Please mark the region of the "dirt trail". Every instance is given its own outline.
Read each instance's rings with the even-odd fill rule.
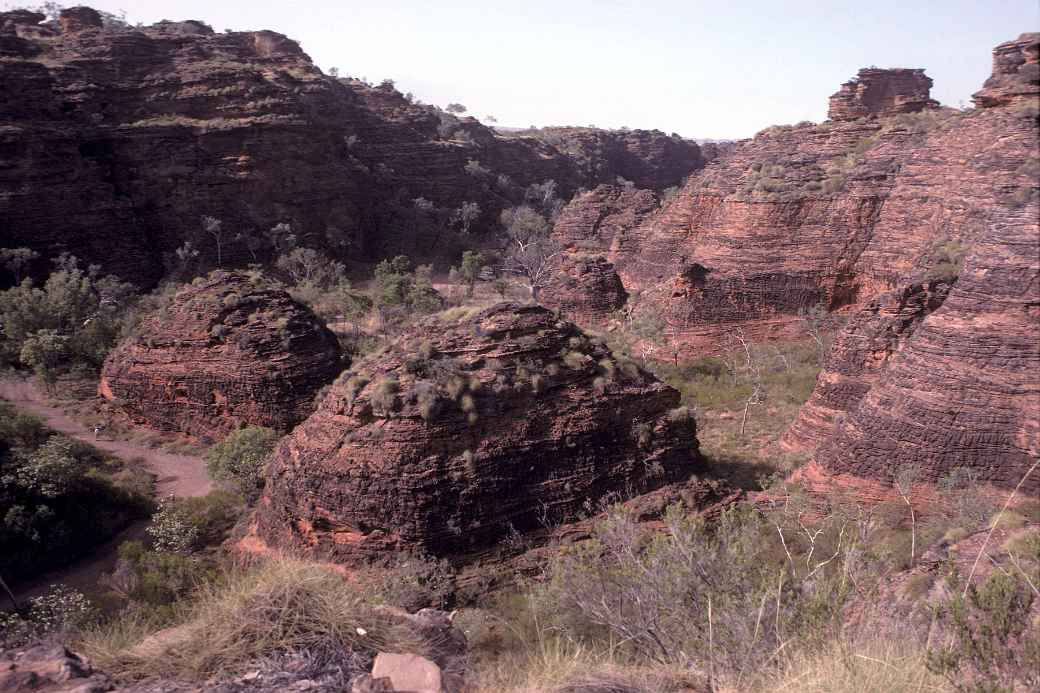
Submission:
[[[125,460],[139,457],[144,459],[147,467],[157,478],[156,491],[158,496],[172,495],[186,497],[206,495],[212,488],[212,482],[207,476],[203,460],[199,457],[170,453],[150,448],[128,441],[104,439],[103,435],[95,440],[93,432],[68,416],[60,409],[49,404],[47,398],[31,381],[18,379],[0,379],[0,399],[6,400],[19,409],[40,417],[51,429],[89,444]]]
[[[0,378],[0,398],[9,402],[18,409],[39,416],[49,428],[89,444],[125,460],[139,457],[144,459],[146,467],[156,476],[156,494],[161,497],[172,494],[180,497],[203,496],[213,488],[202,459],[194,456],[174,454],[142,446],[130,441],[95,439],[93,431],[68,416],[60,409],[49,404],[47,397],[30,381],[10,378]],[[112,571],[115,565],[118,547],[123,541],[146,538],[144,532],[147,522],[136,522],[103,544],[98,545],[87,555],[65,567],[42,575],[32,581],[12,586],[16,598],[20,601],[46,593],[50,586],[59,582],[84,592],[94,591],[100,574]]]

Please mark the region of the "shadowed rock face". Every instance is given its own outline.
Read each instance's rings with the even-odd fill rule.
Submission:
[[[542,307],[499,304],[470,319],[435,317],[421,323],[386,352],[362,362],[336,381],[314,414],[279,445],[268,468],[266,491],[257,513],[258,534],[270,544],[350,563],[391,550],[420,550],[432,555],[460,556],[481,551],[505,537],[568,520],[607,497],[625,499],[685,478],[702,468],[692,418],[679,405],[679,394],[629,362],[617,363],[606,348]]]
[[[558,268],[548,285],[540,290],[540,302],[547,307],[560,311],[583,324],[594,324],[602,321],[623,307],[627,298],[622,282],[613,265],[601,256],[590,256],[579,254],[563,254],[560,260]]]
[[[696,144],[657,133],[593,133],[600,148],[560,147],[529,137],[500,137],[474,120],[461,123],[471,142],[439,135],[439,118],[431,107],[414,104],[389,85],[377,87],[323,75],[295,41],[271,31],[216,33],[202,22],[162,22],[144,28],[102,26],[98,13],[88,8],[65,10],[60,21],[41,24],[43,15],[24,11],[0,12],[0,57],[5,59],[0,87],[0,235],[5,246],[27,246],[42,253],[37,269],[47,268],[47,259],[65,251],[142,286],[153,286],[163,274],[163,259],[188,239],[209,259],[216,255],[214,240],[199,233],[202,214],[218,218],[250,238],[279,223],[290,223],[298,235],[345,259],[370,260],[402,252],[418,258],[437,254],[437,237],[400,218],[420,196],[447,211],[477,201],[484,213],[475,226],[482,229],[495,222],[501,208],[522,202],[524,185],[554,179],[562,195],[624,175],[647,185],[674,185],[703,162]],[[252,256],[248,242],[225,239],[222,267],[270,259]],[[479,161],[491,174],[480,178],[465,171],[469,160]],[[509,178],[508,190],[498,187],[499,175]]]
[[[981,90],[973,95],[974,102],[981,107],[990,107],[1009,104],[1016,101],[1032,99],[1035,106],[1040,92],[1040,33],[1024,33],[1015,40],[1000,44],[993,50],[993,68],[991,77],[987,79]]]
[[[797,419],[781,440],[782,445],[789,450],[812,450],[831,433],[837,419],[854,410],[868,391],[903,348],[923,319],[941,306],[951,288],[948,282],[936,280],[907,287],[902,290],[885,293],[870,300],[854,314],[835,339],[811,397],[802,408]]]
[[[889,116],[905,113],[914,113],[925,109],[938,107],[939,103],[929,97],[933,81],[924,74],[924,69],[890,69],[864,68],[859,71],[857,77],[843,84],[840,90],[830,97],[828,118],[832,120],[851,120],[871,116]]]
[[[958,467],[973,470],[981,482],[1013,488],[1040,456],[1040,270],[1040,206],[1035,202],[1019,210],[1001,210],[975,244],[957,281],[940,307],[926,316],[855,407],[835,426],[833,434],[820,445],[815,461],[824,472],[889,481],[906,468],[915,467],[919,480],[934,483]],[[1022,488],[1026,493],[1040,494],[1040,477],[1033,475]]]
[[[314,411],[314,394],[335,378],[342,368],[341,353],[337,340],[307,308],[297,303],[284,291],[246,274],[221,271],[199,280],[177,293],[168,304],[143,319],[135,336],[121,343],[106,359],[99,387],[100,395],[117,403],[133,420],[163,430],[182,431],[192,435],[218,438],[243,425],[261,425],[285,432]]]

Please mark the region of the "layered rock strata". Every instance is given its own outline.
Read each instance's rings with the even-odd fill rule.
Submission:
[[[87,8],[65,9],[59,21],[45,22],[42,14],[20,10],[0,14],[0,246],[28,246],[42,255],[34,270],[45,272],[49,259],[65,251],[142,286],[153,286],[164,273],[164,260],[186,241],[192,241],[204,259],[226,267],[269,260],[270,248],[254,241],[278,223],[290,223],[298,237],[346,260],[370,260],[403,252],[419,259],[437,255],[439,234],[416,223],[413,205],[420,198],[433,204],[444,221],[464,202],[478,202],[483,212],[473,230],[491,228],[503,207],[521,203],[526,185],[555,179],[561,195],[626,174],[644,185],[673,185],[704,164],[696,144],[657,133],[595,133],[598,148],[561,148],[532,137],[500,137],[471,118],[459,123],[454,132],[441,132],[439,112],[404,97],[388,83],[379,86],[323,75],[295,41],[271,31],[217,33],[201,22],[161,22],[148,27],[104,26],[98,13]],[[201,230],[200,216],[216,217],[239,232],[219,241]]]
[[[285,432],[313,412],[315,394],[342,370],[341,350],[335,337],[307,308],[295,302],[284,290],[272,286],[255,275],[220,271],[199,279],[179,292],[166,304],[143,318],[134,335],[117,346],[106,359],[99,386],[100,395],[112,401],[133,420],[161,430],[180,431],[199,437],[218,438],[243,425],[259,425]]]
[[[1022,207],[1035,194],[1038,160],[1035,114],[1016,106],[962,112],[944,108],[867,119],[768,128],[690,178],[686,185],[657,209],[646,212],[646,197],[606,195],[600,190],[576,198],[563,212],[553,232],[564,246],[603,256],[614,265],[626,292],[667,323],[669,339],[692,355],[712,349],[738,329],[752,340],[805,337],[802,313],[819,308],[828,311],[853,310],[878,295],[924,281],[953,254],[960,258],[1001,209]],[[641,219],[633,224],[610,224],[611,219]]]
[[[882,117],[915,112],[938,107],[939,103],[929,97],[933,81],[924,74],[924,69],[891,69],[865,68],[860,70],[855,78],[843,84],[840,90],[830,97],[828,119],[836,121],[847,121],[872,116]]]
[[[825,473],[892,481],[905,472],[924,482],[936,483],[956,469],[969,470],[980,482],[1010,489],[1020,484],[1025,494],[1040,495],[1040,476],[1033,467],[1040,458],[1040,272],[1040,206],[1035,201],[1022,209],[1002,211],[976,242],[956,283],[941,307],[925,317],[896,357],[892,358],[854,408],[834,426],[833,432],[819,447],[814,462]]]
[[[451,312],[425,321],[383,353],[356,366],[337,380],[312,416],[280,443],[268,468],[266,491],[257,513],[257,531],[268,544],[349,564],[400,549],[456,557],[470,556],[503,540],[591,512],[605,499],[623,500],[685,478],[702,469],[692,416],[679,406],[679,394],[629,362],[616,360],[606,348],[542,307],[499,304],[471,318],[451,318]]]
[[[981,90],[973,95],[974,102],[981,107],[990,107],[1010,104],[1016,102],[1031,102],[1033,106],[1037,106],[1037,100],[1040,95],[1040,32],[1021,34],[1017,39],[1000,44],[993,50],[993,65],[991,77],[986,80]]]
[[[827,359],[810,398],[801,409],[797,419],[781,440],[781,444],[789,451],[811,451],[831,433],[837,418],[846,416],[853,410],[907,343],[923,319],[941,306],[950,290],[948,281],[934,280],[880,295],[870,300],[851,317],[830,347]]]

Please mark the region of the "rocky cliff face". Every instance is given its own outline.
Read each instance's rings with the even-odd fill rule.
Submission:
[[[1035,201],[1022,209],[1001,211],[974,244],[959,278],[940,307],[925,317],[896,357],[892,358],[860,400],[836,425],[817,451],[815,462],[825,473],[888,480],[909,469],[920,481],[935,482],[959,467],[973,471],[981,482],[1013,488],[1040,457],[1040,354],[1036,335],[1040,334],[1040,237],[1037,220],[1040,208]],[[1027,494],[1040,494],[1040,477],[1031,476],[1022,487]]]
[[[416,550],[439,556],[459,556],[479,551],[507,537],[573,518],[607,498],[624,499],[684,478],[701,468],[693,418],[679,406],[679,394],[628,362],[615,360],[607,349],[542,307],[501,304],[470,318],[435,317],[419,325],[387,351],[358,365],[336,381],[314,414],[279,445],[269,466],[266,490],[257,514],[259,535],[270,544],[350,563],[391,550]]]
[[[536,138],[499,137],[472,119],[460,123],[456,133],[439,134],[439,117],[431,108],[412,103],[389,85],[376,86],[324,76],[294,41],[271,31],[216,33],[200,22],[163,22],[147,27],[107,27],[89,7],[64,11],[60,22],[43,22],[44,16],[28,11],[0,12],[0,56],[5,60],[0,82],[0,235],[3,246],[29,246],[48,258],[67,251],[146,287],[162,276],[164,259],[186,240],[193,240],[206,256],[216,256],[216,240],[199,232],[202,214],[224,220],[223,266],[257,261],[244,240],[280,223],[290,223],[301,239],[348,259],[376,259],[387,253],[406,252],[420,258],[436,252],[437,241],[404,213],[421,196],[447,213],[465,201],[477,201],[485,212],[476,228],[490,227],[502,207],[521,201],[524,186],[554,178],[563,194],[621,175],[638,178],[645,185],[672,185],[703,164],[697,145],[656,133],[603,133],[594,136],[604,145],[581,159]],[[482,167],[466,172],[470,160]]]
[[[905,346],[922,320],[941,306],[949,292],[950,281],[933,280],[883,294],[870,300],[853,315],[835,339],[811,397],[801,409],[798,418],[780,442],[786,449],[799,451],[812,450],[830,434],[838,418],[846,416],[857,407],[863,397]]]
[[[990,107],[1010,104],[1019,101],[1035,100],[1040,94],[1040,33],[1021,34],[1017,39],[1000,44],[993,50],[993,63],[992,76],[983,84],[983,89],[973,95],[973,99],[979,107]]]
[[[340,348],[335,338],[308,309],[292,300],[285,291],[273,287],[254,275],[220,271],[197,281],[177,293],[166,305],[144,317],[136,333],[111,352],[104,366],[99,387],[100,395],[114,402],[134,420],[162,430],[182,431],[195,436],[218,438],[243,425],[261,425],[284,432],[313,412],[315,393],[335,378],[342,368]]]
[[[847,121],[872,116],[884,117],[905,113],[915,113],[925,109],[938,107],[939,103],[929,97],[933,81],[924,74],[924,69],[889,69],[865,68],[860,70],[855,78],[843,84],[840,90],[830,97],[828,119],[836,121]]]
[[[615,266],[627,293],[668,322],[668,334],[692,353],[713,346],[737,328],[754,340],[804,336],[799,313],[818,305],[830,311],[854,309],[877,295],[921,282],[952,255],[963,256],[998,210],[1024,205],[1035,192],[1037,167],[1035,118],[1029,109],[1016,106],[960,112],[942,108],[862,120],[769,128],[706,167],[655,212],[636,192],[623,197],[596,192],[574,199],[553,231],[565,246],[603,255]],[[612,224],[611,220],[641,218],[634,223]]]

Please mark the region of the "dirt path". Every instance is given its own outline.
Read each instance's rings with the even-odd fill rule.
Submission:
[[[92,431],[68,416],[58,408],[49,404],[47,398],[31,381],[18,379],[0,379],[0,399],[6,400],[19,409],[40,417],[51,429],[89,444],[125,460],[138,457],[143,458],[148,469],[157,476],[156,491],[158,496],[172,495],[186,497],[206,495],[212,488],[212,483],[206,474],[205,465],[201,458],[187,455],[174,454],[142,446],[129,441],[96,439]]]
[[[47,398],[31,381],[3,377],[0,381],[0,399],[4,399],[20,410],[36,415],[51,429],[94,446],[122,459],[143,458],[146,466],[156,477],[156,494],[161,497],[172,494],[181,497],[206,495],[212,488],[212,482],[207,476],[203,459],[194,456],[174,454],[142,446],[130,441],[95,439],[93,431],[66,415],[62,410],[49,404]],[[19,602],[46,593],[51,585],[59,582],[84,592],[93,592],[102,573],[111,572],[115,565],[118,547],[123,541],[146,538],[144,530],[148,523],[143,521],[133,524],[104,543],[97,546],[87,555],[63,568],[46,573],[29,582],[11,586]]]

